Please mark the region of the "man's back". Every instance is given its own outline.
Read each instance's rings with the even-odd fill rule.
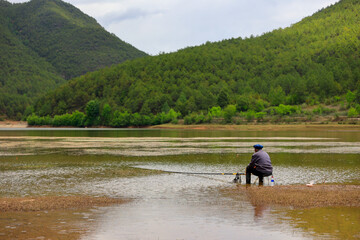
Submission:
[[[270,157],[265,151],[261,150],[259,150],[252,155],[252,157],[251,161],[249,165],[251,166],[255,166],[257,171],[266,173],[271,172],[272,172],[272,166]]]

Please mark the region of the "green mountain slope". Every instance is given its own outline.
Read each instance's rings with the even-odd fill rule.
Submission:
[[[0,6],[0,67],[0,116],[5,114],[10,117],[21,116],[31,99],[54,88],[65,81],[57,72],[55,68],[43,58],[39,57],[37,53],[23,44],[9,28],[10,23],[10,19],[6,17],[6,12],[11,8],[11,4]]]
[[[174,53],[134,60],[79,77],[40,99],[36,105],[36,112],[45,115],[61,114],[78,110],[84,110],[86,104],[89,100],[98,99],[111,105],[113,109],[128,110],[132,112],[160,112],[163,106],[167,105],[185,115],[194,111],[206,110],[213,106],[225,106],[229,104],[237,104],[238,110],[246,110],[263,105],[298,104],[315,100],[324,101],[345,93],[349,90],[355,90],[360,83],[360,2],[356,0],[343,0],[338,3],[320,11],[285,29],[279,29],[261,36],[244,39],[233,39],[215,43],[207,43],[198,47],[187,48]]]
[[[94,19],[84,14],[79,10],[71,5],[58,0],[34,0],[21,4],[13,4],[0,0],[0,27],[1,31],[0,40],[0,61],[1,65],[0,74],[0,116],[5,115],[13,118],[21,115],[26,107],[36,97],[52,89],[69,79],[101,68],[147,55],[104,30]]]

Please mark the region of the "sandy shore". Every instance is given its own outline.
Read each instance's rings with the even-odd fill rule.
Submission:
[[[227,130],[250,131],[284,131],[293,130],[297,131],[306,130],[319,130],[317,131],[326,130],[340,130],[360,131],[360,125],[342,124],[331,123],[329,124],[309,123],[289,124],[256,124],[252,124],[240,125],[231,125],[211,124],[189,125],[165,124],[147,127],[143,128],[156,129],[167,129],[190,130]],[[26,121],[11,121],[7,120],[5,121],[0,121],[0,128],[39,128],[39,126],[33,127],[28,126]],[[72,127],[60,127],[63,128],[74,128]],[[43,127],[50,127],[48,126],[40,126]],[[103,128],[101,127],[95,127],[98,128]]]
[[[250,201],[254,206],[261,205],[274,205],[287,207],[300,208],[333,207],[360,207],[360,185],[320,185],[309,187],[302,185],[289,185],[269,187],[267,186],[263,187],[253,186],[247,187],[241,186],[234,190],[234,188],[228,189],[224,189],[225,194],[234,198],[246,195]],[[106,206],[116,204],[121,204],[128,200],[105,197],[77,196],[42,196],[40,197],[30,197],[8,198],[4,197],[0,198],[0,212],[19,212],[53,210],[59,210],[88,208],[96,206]]]
[[[320,131],[325,130],[343,130],[356,131],[360,131],[360,125],[340,124],[331,123],[331,124],[306,123],[305,123],[301,123],[297,124],[258,124],[236,125],[230,125],[212,124],[190,125],[184,125],[166,124],[148,127],[154,129],[167,129],[200,130],[227,130],[248,131],[284,131],[293,130],[297,131],[310,130]]]
[[[58,210],[75,209],[89,208],[96,206],[105,206],[123,203],[127,201],[123,199],[104,197],[78,196],[41,196],[39,197],[29,197],[7,198],[4,197],[0,198],[0,212],[19,211],[25,212],[30,211]]]
[[[267,186],[260,187],[252,185],[249,187],[240,187],[235,190],[233,189],[226,189],[225,191],[226,195],[230,195],[234,197],[245,194],[254,206],[270,205],[297,208],[306,208],[329,207],[360,207],[360,185],[327,185],[320,184],[310,187],[303,185],[288,185],[271,187]]]
[[[12,121],[6,120],[4,121],[0,121],[0,128],[26,128],[28,126],[26,121]]]

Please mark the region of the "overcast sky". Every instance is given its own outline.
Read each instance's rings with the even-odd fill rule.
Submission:
[[[186,47],[199,45],[209,41],[218,41],[231,38],[254,36],[282,27],[287,27],[314,13],[319,10],[339,1],[337,0],[64,0],[75,6],[88,15],[93,17],[108,31],[115,34],[121,39],[131,44],[137,48],[154,56],[162,52],[172,52]],[[10,2],[27,2],[22,0],[10,0]]]

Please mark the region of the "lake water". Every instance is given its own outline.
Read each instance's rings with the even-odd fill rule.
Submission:
[[[305,184],[311,181],[318,183],[360,183],[360,128],[305,128],[291,131],[233,131],[125,129],[0,129],[0,197],[9,197],[51,195],[82,195],[118,197],[132,200],[128,203],[109,207],[94,208],[82,211],[57,211],[30,213],[1,213],[0,222],[0,239],[46,239],[51,237],[57,239],[258,239],[355,239],[360,238],[360,208],[337,208],[298,210],[252,206],[245,196],[235,200],[223,194],[222,189],[239,186],[231,182],[234,176],[208,175],[161,174],[141,176],[123,177],[117,175],[118,170],[129,167],[170,171],[191,172],[224,173],[243,172],[253,153],[252,145],[259,143],[265,146],[264,150],[270,154],[274,168],[274,176],[276,184]]]

